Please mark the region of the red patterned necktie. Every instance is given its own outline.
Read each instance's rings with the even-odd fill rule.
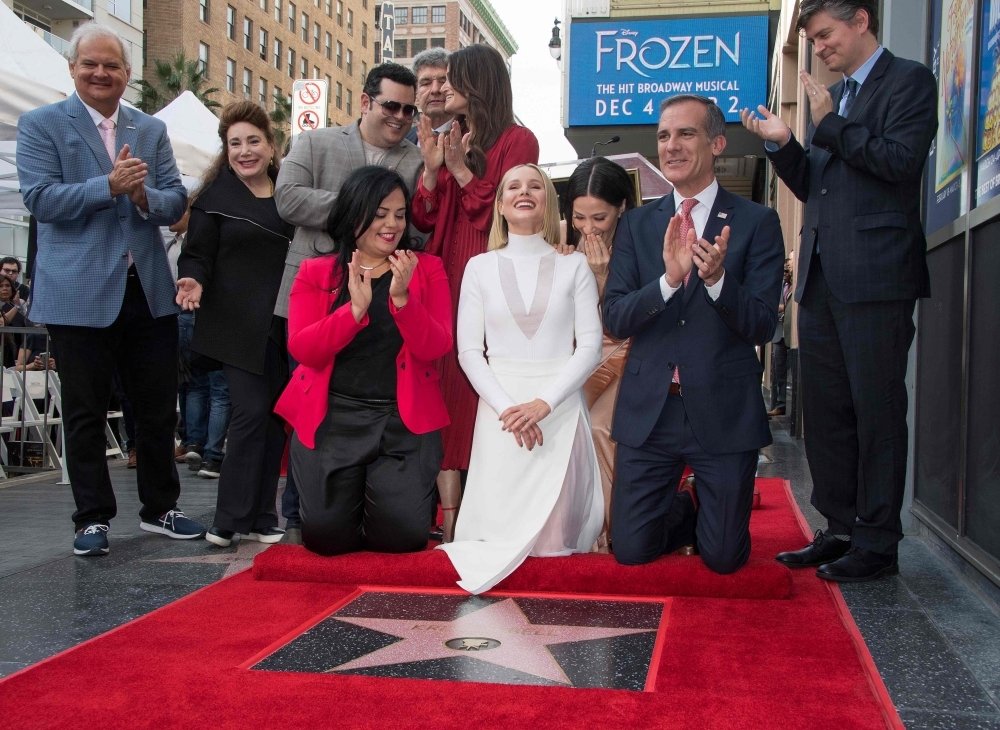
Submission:
[[[682,202],[681,208],[680,236],[682,243],[686,244],[687,240],[688,232],[696,228],[690,211],[700,202],[696,199],[687,199]],[[680,383],[679,369],[675,367],[672,378],[673,382]],[[690,270],[684,279],[685,288],[690,278],[691,273]]]

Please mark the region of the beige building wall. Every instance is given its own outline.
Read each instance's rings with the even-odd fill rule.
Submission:
[[[373,66],[378,38],[375,29],[375,0],[147,0],[145,27],[147,42],[145,77],[155,78],[154,59],[170,62],[178,51],[184,51],[188,59],[207,59],[208,86],[220,89],[211,97],[223,104],[246,98],[273,109],[275,96],[290,98],[293,81],[302,78],[321,78],[330,81],[329,125],[348,125],[360,115],[360,96],[367,71]]]
[[[415,54],[428,47],[441,47],[452,52],[475,43],[484,43],[498,50],[508,62],[517,49],[516,42],[487,0],[406,0],[395,3],[396,19],[394,34],[396,55],[394,61],[409,66]],[[399,22],[405,18],[406,23]]]

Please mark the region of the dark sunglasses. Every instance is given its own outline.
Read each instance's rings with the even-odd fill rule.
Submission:
[[[390,116],[395,116],[401,111],[404,118],[412,119],[417,111],[417,106],[410,104],[401,104],[396,101],[381,101],[374,97],[370,97],[372,101],[378,104],[382,107],[384,113]]]

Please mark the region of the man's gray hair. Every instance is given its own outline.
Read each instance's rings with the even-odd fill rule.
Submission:
[[[689,102],[696,102],[702,104],[706,111],[704,126],[710,140],[720,136],[726,137],[726,122],[724,114],[716,103],[707,97],[694,94],[680,94],[663,100],[660,105],[660,116],[667,109],[678,104]]]
[[[425,67],[443,68],[447,69],[449,62],[450,53],[443,48],[433,47],[420,52],[414,58],[412,64],[412,71],[416,76]]]
[[[124,41],[113,29],[93,21],[90,21],[76,28],[71,37],[66,55],[70,63],[76,64],[78,57],[78,49],[81,42],[98,38],[105,38],[113,40],[119,44],[122,57],[126,70],[131,70],[131,55],[129,46]]]

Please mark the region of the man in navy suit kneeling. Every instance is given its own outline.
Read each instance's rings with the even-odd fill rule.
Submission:
[[[683,94],[663,101],[657,133],[660,168],[675,191],[659,200],[625,213],[617,228],[604,303],[604,324],[614,337],[633,339],[618,398],[612,436],[618,445],[612,512],[612,549],[620,564],[642,564],[695,542],[706,565],[717,573],[733,573],[747,561],[750,550],[749,527],[758,450],[772,442],[760,385],[761,366],[754,347],[769,343],[776,329],[785,251],[777,212],[734,195],[719,186],[713,164],[726,147],[724,114],[710,98]],[[697,491],[676,489],[686,463],[696,475]]]

